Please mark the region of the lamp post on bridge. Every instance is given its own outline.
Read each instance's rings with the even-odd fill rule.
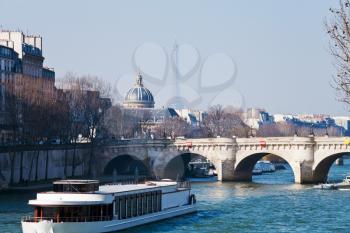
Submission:
[[[312,122],[311,127],[311,133],[310,134],[312,137],[315,136],[313,127],[314,125]]]
[[[295,130],[294,135],[296,138],[298,135],[297,128],[298,127],[294,126],[294,132]]]

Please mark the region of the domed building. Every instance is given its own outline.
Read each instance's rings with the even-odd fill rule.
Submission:
[[[138,109],[143,108],[154,108],[154,104],[155,104],[153,96],[151,92],[145,87],[144,86],[142,81],[142,77],[140,73],[138,73],[136,81],[136,83],[127,93],[124,100],[123,105],[126,108]]]

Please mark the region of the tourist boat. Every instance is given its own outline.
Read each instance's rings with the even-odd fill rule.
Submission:
[[[190,161],[188,165],[190,173],[190,176],[193,178],[206,178],[210,177],[217,176],[217,174],[215,168],[212,163],[208,160],[204,161],[200,159],[198,159],[196,160]]]
[[[261,169],[263,173],[267,173],[274,172],[276,171],[275,166],[269,161],[258,161],[254,168],[257,169]]]
[[[345,178],[342,182],[338,183],[333,183],[321,184],[314,187],[320,189],[337,190],[350,190],[350,175],[349,175],[345,177]]]
[[[260,168],[256,166],[255,166],[252,171],[252,175],[261,175],[263,172],[264,171]]]
[[[287,169],[285,164],[279,163],[274,163],[275,169],[278,170],[286,170]]]
[[[196,202],[195,195],[191,193],[190,183],[188,181],[182,182],[176,182],[169,180],[153,181],[149,181],[142,184],[110,184],[99,186],[99,181],[95,180],[61,180],[53,183],[53,191],[37,193],[37,199],[29,201],[29,205],[34,206],[34,216],[23,217],[21,222],[23,233],[89,233],[112,232],[148,223],[181,215],[192,213],[196,211]]]

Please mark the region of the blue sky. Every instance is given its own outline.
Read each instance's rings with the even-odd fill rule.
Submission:
[[[324,22],[329,13],[328,8],[337,1],[303,0],[287,1],[276,0],[252,1],[232,1],[180,0],[168,1],[160,0],[138,1],[133,0],[115,1],[36,1],[0,0],[1,7],[0,22],[3,29],[19,29],[32,34],[40,34],[43,38],[45,64],[55,68],[57,77],[61,77],[67,72],[96,75],[111,82],[123,94],[134,81],[133,52],[140,45],[137,55],[138,66],[160,80],[164,75],[165,59],[164,51],[171,53],[175,39],[179,45],[179,67],[186,71],[197,60],[193,48],[198,50],[203,65],[205,60],[210,61],[201,71],[194,69],[192,77],[180,87],[181,94],[187,99],[191,99],[194,95],[202,96],[199,107],[204,107],[216,103],[241,107],[263,107],[273,113],[326,113],[336,115],[348,115],[346,105],[337,102],[335,92],[330,86],[334,70],[331,57],[328,52],[328,39],[324,29]],[[200,77],[208,86],[222,83],[231,77],[233,70],[237,71],[234,82],[222,89],[218,89],[211,94],[203,93],[196,86]],[[155,94],[157,107],[163,106],[162,93],[168,93],[173,87],[149,83],[147,78],[145,83]],[[174,73],[170,72],[164,76],[169,78]],[[233,69],[230,58],[236,65]]]

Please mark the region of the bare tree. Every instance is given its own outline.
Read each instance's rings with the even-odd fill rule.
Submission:
[[[13,118],[12,121],[21,127],[21,137],[28,142],[36,142],[39,138],[48,137],[56,132],[52,123],[56,116],[54,113],[58,108],[54,106],[56,103],[55,95],[52,81],[44,78],[34,78],[23,75],[16,77],[15,87],[10,89],[12,89],[11,96],[9,99],[9,104],[10,112]]]
[[[117,105],[115,105],[108,109],[104,115],[103,119],[102,120],[102,129],[105,135],[109,138],[116,138],[114,139],[120,138],[123,134],[123,113],[121,108]]]
[[[103,120],[102,120],[106,110],[110,107],[108,101],[109,98],[101,98],[101,96],[105,97],[109,97],[110,93],[110,85],[106,82],[96,77],[90,76],[78,76],[72,73],[67,73],[65,77],[58,81],[58,85],[62,90],[65,99],[68,105],[69,117],[69,131],[70,139],[74,145],[74,151],[72,161],[72,176],[74,176],[75,168],[77,166],[76,161],[76,146],[78,135],[89,139],[91,143],[91,147],[90,160],[88,170],[90,176],[92,171],[91,171],[94,158],[94,144],[96,136],[104,136],[102,135],[97,135],[98,132],[102,133],[103,124]]]
[[[58,81],[58,87],[63,90],[64,94],[69,106],[71,126],[71,137],[73,140],[80,134],[86,137],[93,138],[96,136],[97,129],[102,123],[102,117],[109,106],[101,101],[104,99],[108,99],[110,96],[110,92],[111,88],[109,83],[103,80],[93,76],[78,76],[72,73],[67,73],[64,78]]]
[[[204,136],[215,137],[219,136],[226,137],[230,137],[234,136],[245,137],[247,136],[249,131],[249,126],[245,125],[240,116],[241,116],[240,111],[237,112],[231,108],[224,108],[220,105],[217,105],[209,108],[208,114],[204,120],[202,124],[206,130],[204,131],[209,134]]]
[[[326,135],[327,134],[329,136],[344,136],[343,133],[342,129],[341,129],[337,127],[332,126],[325,129],[326,132],[322,135]]]
[[[204,126],[207,130],[209,138],[210,136],[212,137],[223,136],[224,134],[225,128],[224,124],[225,118],[225,113],[222,106],[221,105],[217,105],[209,108],[208,115],[204,120],[203,123]]]
[[[292,136],[296,133],[296,128],[293,124],[286,122],[278,122],[276,123],[268,124],[264,124],[260,126],[257,132],[257,136],[271,137],[275,137]]]
[[[172,118],[167,118],[162,122],[156,126],[155,130],[156,134],[156,137],[160,138],[164,138],[169,137],[173,139],[180,136],[186,136],[188,132],[190,127],[188,123],[179,117],[174,117]]]
[[[262,137],[268,137],[279,136],[279,130],[276,124],[265,124],[260,126],[256,133],[257,136]]]
[[[143,137],[145,136],[144,127],[146,127],[148,118],[146,113],[143,111],[135,111],[131,109],[124,109],[118,105],[114,105],[106,111],[103,117],[102,122],[101,129],[106,138],[112,138],[116,139],[121,138],[126,138]]]
[[[339,96],[339,100],[346,103],[346,104],[350,104],[350,24],[349,20],[350,12],[350,5],[349,0],[339,0],[339,8],[330,8],[331,16],[326,23],[326,29],[328,34],[330,38],[330,51],[334,58],[334,64],[337,70],[337,74],[334,76],[333,81],[334,79],[333,86],[337,91]]]
[[[293,124],[286,122],[278,122],[277,124],[279,129],[280,135],[281,136],[294,136],[296,133],[296,128]]]
[[[20,85],[18,85],[19,77],[20,76],[16,75],[11,80],[7,80],[1,84],[4,85],[6,103],[5,106],[5,111],[6,113],[5,118],[7,123],[10,127],[13,133],[13,141],[16,142],[23,140],[20,134],[21,126],[21,114],[20,110],[21,108],[20,99],[18,94],[18,90],[15,89]]]

